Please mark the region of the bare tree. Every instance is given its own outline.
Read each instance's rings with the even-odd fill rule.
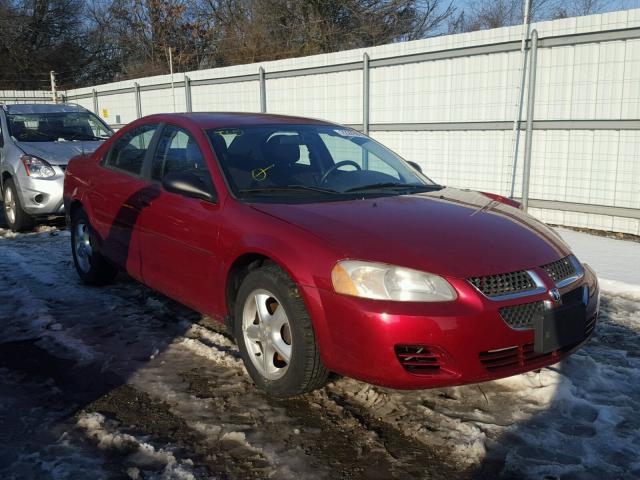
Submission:
[[[449,20],[449,32],[453,33],[486,29],[514,25],[522,22],[524,14],[524,0],[477,0]],[[530,15],[533,21],[591,14],[601,12],[610,8],[615,0],[532,0]]]
[[[78,66],[84,64],[91,53],[91,47],[86,40],[87,32],[83,23],[84,2],[77,0],[54,0],[8,1],[0,1],[0,56],[3,60],[0,80],[5,88],[47,88],[48,71],[53,70],[59,72],[61,76],[72,75]]]
[[[48,72],[55,69],[63,88],[129,78],[168,73],[168,53],[171,48],[175,72],[329,52],[423,38],[444,33],[470,31],[516,24],[522,21],[523,0],[475,0],[463,9],[457,9],[451,0],[37,0],[0,0],[0,80],[3,88],[48,88]],[[533,20],[594,13],[610,8],[614,0],[533,0],[532,13]]]
[[[455,7],[443,0],[214,0],[199,1],[200,16],[214,21],[211,27],[211,36],[217,49],[216,60],[221,64],[253,61],[335,51],[341,49],[361,47],[404,40],[411,40],[441,33],[448,17],[452,15]]]

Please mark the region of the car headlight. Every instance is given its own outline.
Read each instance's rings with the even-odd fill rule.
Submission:
[[[34,178],[47,178],[55,176],[56,174],[53,168],[45,161],[37,157],[32,156],[28,155],[22,155],[21,160],[25,168],[27,175]]]
[[[429,302],[442,302],[455,300],[458,296],[452,286],[442,277],[428,273],[381,263],[351,260],[345,260],[337,263],[332,271],[332,281],[335,291],[342,294],[372,299],[380,299],[398,301]]]

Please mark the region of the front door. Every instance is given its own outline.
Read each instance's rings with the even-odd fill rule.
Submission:
[[[200,146],[192,134],[178,126],[166,125],[160,133],[151,162],[150,174],[156,194],[148,206],[142,212],[140,224],[143,278],[146,284],[187,305],[202,312],[213,313],[216,309],[215,289],[216,282],[220,282],[220,263],[218,255],[218,236],[220,216],[220,208],[218,204],[188,197],[165,191],[161,186],[162,177],[171,172],[188,172],[196,175],[214,192],[213,182]]]

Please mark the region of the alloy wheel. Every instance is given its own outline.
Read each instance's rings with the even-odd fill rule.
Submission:
[[[92,249],[90,237],[90,230],[88,225],[83,221],[79,221],[75,226],[74,247],[78,266],[85,274],[91,269],[90,259],[93,252]]]
[[[16,222],[16,201],[14,197],[12,188],[6,188],[4,195],[4,206],[6,215],[8,222],[12,225]]]
[[[243,309],[242,330],[245,344],[253,365],[263,377],[269,380],[277,380],[285,374],[291,361],[292,349],[292,341],[291,330],[287,314],[282,304],[273,293],[263,289],[253,290],[247,298]]]

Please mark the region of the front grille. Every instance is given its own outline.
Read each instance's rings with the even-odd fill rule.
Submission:
[[[469,282],[482,292],[486,297],[494,297],[524,292],[537,289],[537,287],[534,281],[526,270],[516,272],[470,278]]]
[[[542,267],[554,282],[557,283],[570,277],[576,274],[576,269],[573,263],[571,262],[570,257],[566,257],[559,260],[543,266]]]
[[[500,308],[499,311],[501,317],[511,328],[520,330],[525,329],[532,329],[534,325],[534,320],[543,316],[545,312],[545,306],[544,301],[537,301]],[[569,305],[583,302],[583,287],[579,287],[567,292],[561,296],[562,305]]]
[[[569,350],[576,345],[569,346],[558,351],[544,354],[535,352],[533,342],[500,350],[482,352],[479,355],[480,361],[486,370],[490,372],[498,372],[520,368],[529,366],[536,363],[546,362]]]
[[[574,344],[565,346],[558,350],[546,354],[534,352],[534,342],[497,350],[492,350],[478,353],[478,356],[481,363],[488,372],[497,373],[508,371],[518,368],[534,367],[538,364],[543,364],[552,361],[559,361],[561,356],[567,353],[586,340],[590,337],[594,330],[596,322],[596,315],[586,321],[585,333],[582,339]]]
[[[533,329],[534,319],[543,316],[545,311],[545,306],[543,301],[538,301],[512,306],[500,308],[499,312],[502,318],[511,328],[518,329]]]
[[[520,365],[520,356],[519,347],[515,346],[513,347],[497,350],[481,352],[479,355],[479,359],[485,369],[491,372],[506,369],[515,368]]]
[[[434,350],[434,349],[424,345],[395,345],[395,352],[397,357],[404,369],[410,373],[423,375],[438,374],[442,365],[442,357],[441,353]]]

